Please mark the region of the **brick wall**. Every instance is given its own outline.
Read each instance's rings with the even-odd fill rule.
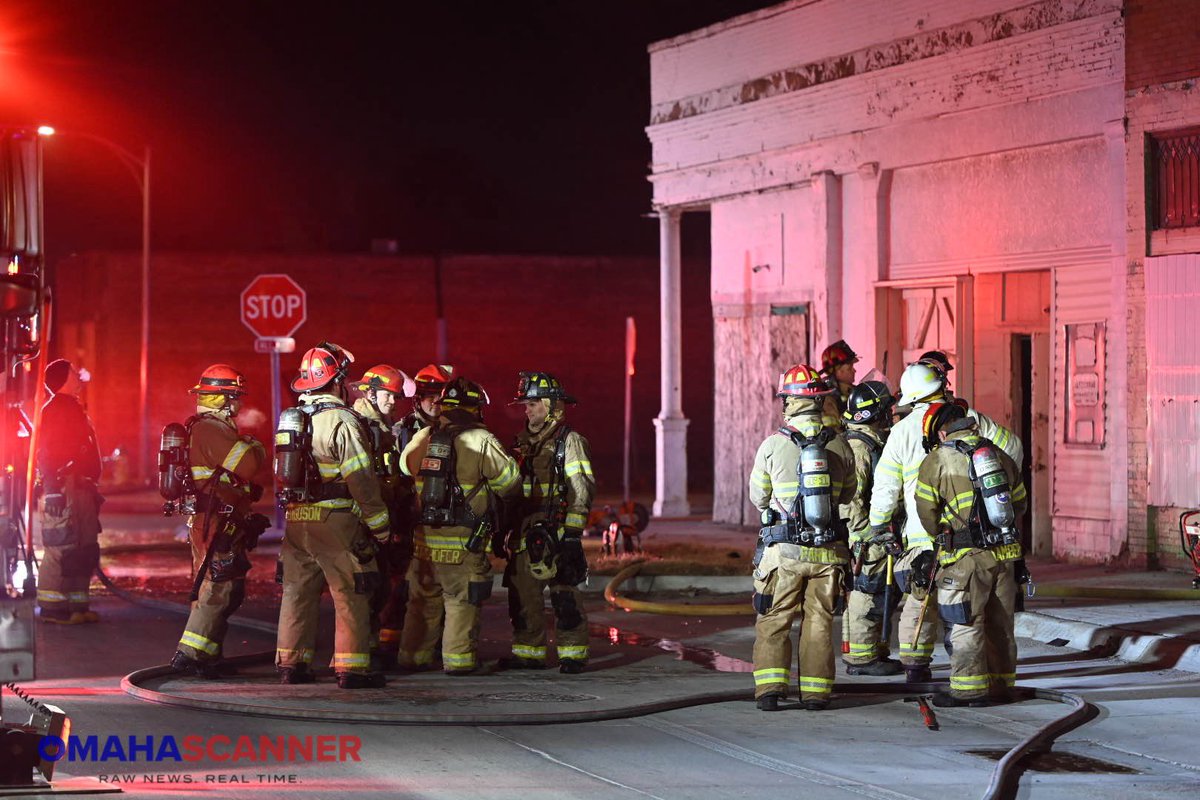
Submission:
[[[633,483],[643,495],[654,490],[654,433],[651,421],[659,409],[659,267],[654,258],[565,258],[541,256],[449,256],[441,261],[451,363],[486,387],[494,401],[486,416],[490,427],[507,443],[524,422],[518,407],[508,407],[519,369],[554,372],[581,402],[570,413],[574,425],[591,440],[601,493],[619,494],[622,474],[624,329],[626,315],[637,319],[639,342],[634,390]],[[163,423],[188,416],[194,408],[186,391],[206,365],[225,361],[245,371],[252,389],[244,419],[260,438],[270,438],[269,358],[252,352],[253,336],[239,321],[239,294],[254,275],[276,272],[291,274],[308,292],[308,320],[295,334],[301,351],[325,337],[350,349],[356,356],[353,378],[375,363],[390,362],[411,374],[435,358],[434,261],[423,257],[227,255],[161,253],[153,260],[149,416],[154,448]],[[139,261],[136,254],[97,253],[73,256],[57,266],[55,353],[79,360],[96,375],[86,397],[104,449],[136,447],[139,338]],[[684,411],[693,421],[689,429],[690,483],[700,491],[709,491],[712,475],[712,332],[707,263],[684,263]],[[294,376],[300,353],[280,357],[284,383]]]
[[[1164,563],[1169,566],[1178,565],[1175,523],[1179,510],[1148,507],[1148,411],[1145,390],[1147,384],[1145,260],[1148,254],[1146,208],[1145,142],[1147,135],[1200,124],[1200,94],[1194,82],[1200,77],[1200,29],[1193,0],[1129,0],[1126,5],[1126,73],[1128,250],[1129,258],[1127,279],[1129,363],[1129,463],[1128,472],[1130,497],[1129,530],[1130,558],[1136,563]]]
[[[1125,86],[1132,89],[1194,78],[1200,74],[1200,8],[1194,0],[1127,0],[1125,21],[1127,41]]]

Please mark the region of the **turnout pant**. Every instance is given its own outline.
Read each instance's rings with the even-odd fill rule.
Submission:
[[[887,555],[883,547],[878,545],[870,545],[861,571],[854,581],[854,588],[849,595],[843,623],[846,629],[845,638],[848,644],[848,652],[843,655],[843,661],[850,665],[864,665],[890,656],[890,631],[885,633],[882,628],[885,597],[885,587],[888,577]],[[898,588],[892,585],[892,604],[897,605],[900,596]]]
[[[909,585],[909,593],[905,595],[898,628],[900,662],[906,667],[927,666],[931,663],[938,636],[938,613],[936,591],[928,591]],[[896,572],[909,572],[912,559],[919,553],[915,550],[910,550],[896,562],[895,568]],[[923,603],[928,605],[918,635],[917,622],[920,617]]]
[[[515,657],[545,662],[547,655],[544,593],[548,587],[555,618],[555,640],[558,660],[566,659],[587,662],[589,654],[588,642],[589,630],[582,594],[575,586],[563,585],[534,577],[530,571],[528,552],[520,551],[508,563],[504,577],[504,584],[508,589],[509,617],[513,627],[512,653]]]
[[[407,668],[429,667],[433,662],[434,650],[440,636],[442,643],[442,663],[445,670],[467,670],[477,667],[477,652],[482,603],[490,596],[492,583],[490,563],[486,554],[457,549],[419,552],[410,565],[408,573],[409,599],[402,632],[398,664]]]
[[[377,616],[378,622],[378,650],[393,653],[398,651],[409,599],[408,572],[412,559],[412,545],[392,541],[384,546],[381,556],[381,572],[383,579],[378,598],[379,608]]]
[[[98,514],[101,499],[93,484],[69,475],[64,486],[65,508],[62,514],[50,514],[43,509],[41,516],[43,555],[38,569],[37,600],[43,616],[66,619],[76,612],[89,611],[91,578],[99,562],[98,536],[101,530]]]
[[[1015,685],[1017,650],[1014,626],[1017,587],[1012,561],[1000,561],[988,550],[972,549],[952,564],[942,567],[938,575],[938,601],[942,620],[949,627],[952,646],[950,683],[951,694],[961,699],[977,699],[991,694],[1002,696]]]
[[[335,610],[335,642],[331,667],[337,672],[367,672],[369,668],[370,613],[369,601],[378,579],[372,546],[356,515],[347,510],[332,510],[323,521],[288,521],[280,555],[283,583],[276,656],[277,666],[294,666],[311,663],[314,656],[321,591],[328,584]]]
[[[755,698],[771,693],[787,697],[793,649],[790,635],[793,621],[799,619],[801,628],[799,640],[799,687],[801,699],[827,700],[832,692],[835,666],[832,621],[842,588],[843,564],[814,563],[783,557],[765,573],[760,566],[755,581],[756,601],[766,608],[758,617],[755,628],[756,635],[753,653]]]
[[[230,563],[232,567],[224,571],[227,579],[216,582],[212,580],[211,570],[207,570],[195,601],[191,605],[191,610],[177,649],[194,660],[215,660],[221,657],[223,641],[228,629],[228,620],[240,607],[245,597],[245,580],[250,564],[243,546],[235,545],[231,551],[213,553],[213,563]],[[189,521],[189,542],[191,547],[192,579],[202,567],[211,537],[222,527],[224,518],[213,516],[204,530],[205,514],[196,514]]]

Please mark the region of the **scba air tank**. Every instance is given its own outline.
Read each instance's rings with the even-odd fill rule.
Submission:
[[[1011,530],[1015,524],[1016,518],[1011,499],[1011,488],[996,447],[985,444],[975,449],[971,455],[972,467],[976,477],[976,483],[983,497],[984,510],[988,520],[993,526],[1003,531]]]
[[[817,532],[828,531],[832,524],[832,495],[828,455],[824,445],[815,441],[810,441],[800,451],[800,468],[802,507],[806,524]]]
[[[306,486],[306,461],[305,456],[310,446],[310,440],[308,415],[298,407],[284,409],[280,416],[275,437],[275,446],[274,469],[276,478],[281,488],[287,490],[303,490]]]
[[[172,502],[180,500],[184,492],[186,472],[189,468],[186,449],[187,443],[187,431],[184,425],[174,422],[165,426],[161,434],[158,461],[158,489],[163,499]]]

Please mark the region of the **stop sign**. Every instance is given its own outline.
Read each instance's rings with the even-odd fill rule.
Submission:
[[[255,278],[241,293],[241,318],[244,324],[260,338],[278,338],[289,337],[306,319],[306,293],[290,276],[282,274],[264,274]]]

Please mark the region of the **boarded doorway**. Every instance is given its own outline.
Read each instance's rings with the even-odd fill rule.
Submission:
[[[1025,455],[1021,473],[1031,498],[1021,524],[1022,542],[1027,552],[1040,556],[1050,556],[1052,548],[1049,481],[1050,419],[1050,335],[1048,331],[1029,334],[1011,335],[1012,392],[1013,428],[1023,443]]]
[[[954,375],[957,392],[969,395],[973,388],[975,370],[971,356],[974,350],[973,280],[969,275],[933,280],[884,282],[877,284],[877,307],[879,315],[876,329],[879,366],[896,387],[906,365],[916,360],[927,350],[940,350],[946,353],[955,369]]]
[[[714,448],[714,484],[713,521],[740,524],[757,524],[758,516],[748,501],[748,479],[754,456],[763,439],[781,424],[780,405],[774,396],[780,373],[796,363],[808,363],[810,352],[808,308],[806,303],[714,308],[715,371]]]

